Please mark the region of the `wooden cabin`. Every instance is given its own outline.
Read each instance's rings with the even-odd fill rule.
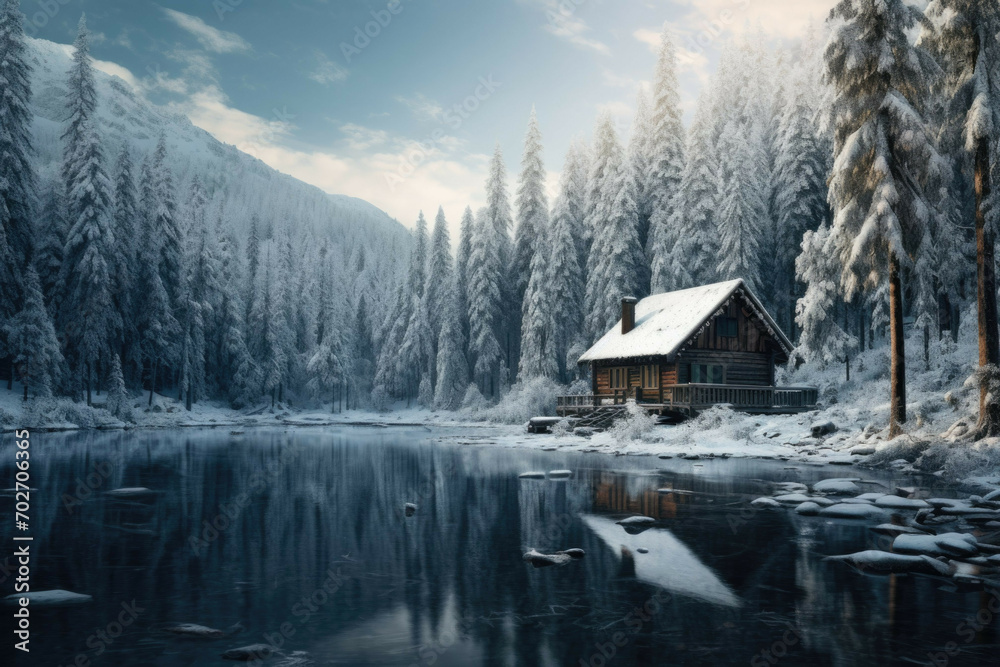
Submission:
[[[591,366],[592,395],[559,397],[558,406],[560,416],[593,412],[595,407],[623,405],[632,399],[657,413],[691,415],[712,405],[727,404],[736,409],[757,413],[799,412],[815,408],[818,390],[811,387],[775,387],[775,366],[787,363],[793,347],[790,341],[741,279],[650,296],[640,301],[628,296],[622,299],[622,319],[581,357],[578,363]]]

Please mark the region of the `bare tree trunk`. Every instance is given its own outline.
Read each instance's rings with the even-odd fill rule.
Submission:
[[[150,392],[148,402],[148,406],[152,406],[154,397],[155,387],[157,376],[158,362],[153,360],[152,365],[151,379],[150,386]]]
[[[891,391],[890,406],[890,423],[889,438],[891,439],[899,435],[902,429],[901,425],[906,422],[906,386],[905,363],[905,340],[903,322],[902,292],[899,260],[893,252],[889,260],[890,338],[891,355],[890,374]]]
[[[929,350],[930,336],[929,325],[925,324],[923,331],[923,349],[925,365],[925,370],[930,370],[929,357]]]
[[[845,354],[846,378],[846,382],[850,382],[850,373],[851,369],[850,362],[850,354]]]
[[[87,403],[88,407],[92,406],[92,382],[91,363],[88,361],[85,366],[86,374],[86,393]]]
[[[193,402],[192,393],[191,382],[189,378],[186,384],[187,384],[185,392],[185,407],[188,412],[192,411],[192,406]]]
[[[990,195],[990,155],[988,142],[980,139],[975,156],[977,275],[977,300],[979,339],[979,363],[981,370],[989,366],[996,367],[1000,361],[1000,334],[998,330],[995,265],[995,235],[986,229],[983,203]],[[980,413],[975,435],[977,439],[1000,434],[1000,401],[989,399],[989,388],[984,381],[980,388]]]
[[[9,375],[7,385],[8,392],[13,390],[13,383],[15,370],[15,366],[13,356],[10,358],[9,371]]]

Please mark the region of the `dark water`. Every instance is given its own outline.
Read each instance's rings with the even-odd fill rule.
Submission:
[[[734,460],[697,462],[506,449],[472,444],[459,430],[347,429],[340,431],[158,432],[34,435],[32,453],[33,588],[65,589],[94,596],[90,604],[33,611],[30,660],[17,655],[18,665],[226,665],[219,655],[230,648],[263,641],[281,646],[265,665],[837,665],[984,664],[997,658],[997,620],[975,634],[958,625],[990,602],[984,592],[953,590],[928,577],[867,577],[821,557],[871,548],[875,540],[864,525],[749,509],[748,500],[770,491],[766,480],[809,481],[848,474],[844,468]],[[246,629],[237,636],[206,640],[185,639],[164,632],[164,626],[184,621],[225,629],[239,622]],[[520,557],[529,546],[545,552],[581,546],[588,555],[563,567],[535,569]],[[657,527],[632,536],[613,521],[638,512],[658,519]],[[13,486],[13,437],[5,434],[0,459],[5,486]],[[120,500],[104,495],[110,489],[142,486],[158,492],[151,498]],[[517,479],[521,471],[573,469],[568,481]],[[106,644],[98,632],[117,634],[116,619],[133,617],[121,635]],[[0,522],[0,543],[11,546],[11,521]],[[8,629],[0,655],[14,655]],[[404,516],[405,501],[420,505],[413,517]],[[13,580],[4,574],[3,594],[13,592]],[[9,496],[0,505],[12,515]]]

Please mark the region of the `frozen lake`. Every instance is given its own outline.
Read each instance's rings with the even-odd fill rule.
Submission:
[[[976,664],[996,654],[996,621],[967,641],[958,624],[984,606],[984,593],[957,590],[929,577],[867,577],[821,557],[873,548],[875,537],[864,523],[800,516],[788,511],[751,511],[749,500],[772,492],[768,481],[810,481],[859,473],[840,467],[736,459],[694,461],[511,449],[478,445],[457,429],[345,428],[338,430],[252,430],[233,436],[227,430],[36,434],[32,438],[33,589],[64,589],[94,597],[87,603],[32,611],[32,665],[70,665],[81,654],[93,665],[225,665],[223,651],[260,642],[281,646],[264,665],[770,665],[926,664],[951,641],[961,648],[946,664]],[[580,547],[587,555],[560,567],[534,568],[521,557],[530,547],[546,553]],[[224,637],[192,638],[166,630],[184,622],[224,630]],[[134,600],[135,620],[108,643],[95,632],[107,629]],[[7,487],[13,479],[13,438],[5,435],[0,460]],[[654,527],[626,529],[614,522],[638,513],[655,518]],[[571,470],[569,479],[519,479],[520,472]],[[12,521],[3,519],[0,542],[11,545]],[[871,480],[904,482],[862,471]],[[110,494],[126,486],[152,490]],[[407,502],[418,505],[411,517],[403,509]]]

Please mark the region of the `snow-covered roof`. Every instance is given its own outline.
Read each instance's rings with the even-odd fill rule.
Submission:
[[[673,356],[692,341],[734,295],[741,295],[755,312],[763,325],[787,352],[791,354],[792,344],[741,279],[648,296],[635,305],[635,326],[628,334],[621,334],[621,320],[579,358],[579,363],[657,356]]]

